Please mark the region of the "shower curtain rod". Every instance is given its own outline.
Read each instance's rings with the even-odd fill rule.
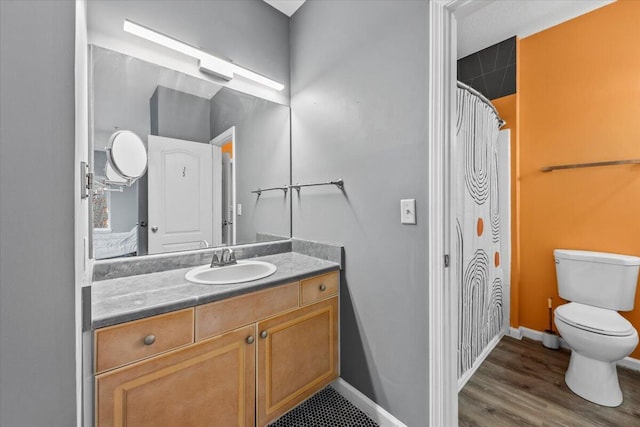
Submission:
[[[464,89],[468,91],[474,95],[480,98],[480,100],[491,108],[495,114],[499,122],[499,128],[503,127],[507,122],[501,118],[497,110],[490,100],[485,97],[485,96],[475,89],[470,86],[463,83],[457,80],[457,87]]]

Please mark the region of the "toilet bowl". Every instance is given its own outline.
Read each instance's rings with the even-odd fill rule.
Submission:
[[[616,362],[631,354],[638,344],[638,331],[617,312],[633,310],[640,262],[640,258],[633,256],[587,251],[555,249],[554,253],[559,295],[570,302],[555,308],[555,324],[560,334],[572,350],[569,366],[565,376],[565,382],[572,391],[587,400],[605,406],[614,407],[622,404],[623,396],[618,381]]]
[[[638,343],[638,333],[628,321],[614,311],[572,302],[555,308],[555,323],[561,335],[572,350],[569,367],[565,376],[565,382],[572,391],[585,399],[598,404],[611,407],[619,406],[623,400],[622,392],[619,385],[616,367],[616,362],[627,356],[634,350]]]

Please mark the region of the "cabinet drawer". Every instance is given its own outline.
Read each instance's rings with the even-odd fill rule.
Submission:
[[[196,307],[196,319],[195,336],[197,341],[252,323],[282,312],[297,308],[299,299],[298,282],[289,284],[207,304]]]
[[[187,309],[104,328],[95,331],[96,374],[101,372],[161,353],[193,342],[194,308]]]
[[[315,277],[301,281],[301,305],[307,305],[334,295],[338,293],[339,276],[339,272],[333,272],[324,275]]]

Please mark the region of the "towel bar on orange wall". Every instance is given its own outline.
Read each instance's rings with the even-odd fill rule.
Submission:
[[[541,172],[550,172],[555,170],[570,169],[606,166],[622,165],[633,164],[640,164],[640,159],[632,159],[630,160],[623,160],[609,161],[586,163],[570,164],[550,166],[545,167],[541,168]]]

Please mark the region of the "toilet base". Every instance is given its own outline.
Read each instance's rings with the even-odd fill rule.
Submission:
[[[573,350],[571,356],[568,370],[565,375],[565,381],[567,385],[574,393],[587,400],[600,405],[610,407],[617,407],[622,403],[623,399],[622,392],[619,385],[615,362],[605,362],[589,358]]]

